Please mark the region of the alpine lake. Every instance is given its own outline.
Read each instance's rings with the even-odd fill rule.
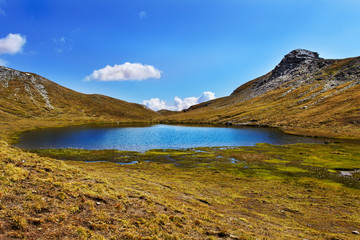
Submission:
[[[226,127],[192,126],[166,125],[161,124],[151,125],[137,124],[139,125],[87,126],[77,126],[58,128],[43,129],[25,133],[20,136],[20,142],[16,146],[25,149],[71,148],[92,150],[111,149],[125,151],[131,151],[144,152],[153,149],[185,149],[201,147],[222,147],[253,146],[258,143],[265,143],[279,145],[299,143],[324,143],[324,139],[305,137],[286,134],[277,129],[273,128],[243,127]]]
[[[311,168],[314,173],[324,172],[325,167],[326,178],[336,177],[337,181],[345,182],[352,186],[360,186],[359,179],[360,160],[359,141],[350,141],[307,137],[287,134],[275,128],[255,127],[218,127],[207,125],[197,126],[154,124],[117,124],[115,125],[87,125],[41,129],[24,133],[19,136],[19,141],[15,146],[42,156],[63,160],[72,160],[90,163],[112,162],[121,165],[129,165],[152,162],[163,163],[170,163],[178,167],[208,167],[235,168],[242,171],[255,173],[254,169],[271,168],[267,170],[275,170],[273,165],[281,164],[283,172],[290,171],[292,175],[301,174],[309,171],[309,166],[320,167],[319,169]],[[343,149],[344,147],[355,150],[355,154]],[[313,157],[321,153],[321,157]],[[249,162],[246,158],[254,159]],[[326,159],[322,159],[325,153]]]

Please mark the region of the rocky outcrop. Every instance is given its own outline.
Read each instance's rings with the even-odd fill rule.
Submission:
[[[44,102],[44,106],[49,109],[54,109],[49,98],[48,93],[43,83],[48,80],[35,74],[24,72],[19,71],[5,67],[0,66],[0,83],[3,88],[9,88],[9,84],[13,81],[17,81],[22,83],[22,86],[17,85],[14,90],[14,94],[16,98],[18,94],[24,94],[28,96],[36,105],[40,105],[35,99],[35,95],[39,94]]]
[[[237,96],[241,101],[248,100],[279,88],[290,88],[286,94],[291,92],[301,86],[315,83],[314,87],[321,87],[316,96],[340,85],[349,82],[351,87],[360,84],[360,58],[353,58],[341,60],[332,60],[320,58],[318,53],[302,49],[297,49],[287,54],[275,68],[269,73],[259,78],[254,80],[245,88],[242,86],[235,90],[230,96]]]
[[[304,64],[308,64],[312,65],[316,62],[317,63],[321,62],[318,53],[302,49],[296,49],[298,50],[294,50],[285,56],[280,63],[276,66],[268,80],[269,81],[270,81],[279,77],[289,74],[295,69],[297,69],[300,65]]]

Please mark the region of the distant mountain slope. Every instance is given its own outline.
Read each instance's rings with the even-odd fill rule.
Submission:
[[[139,104],[131,103],[105,96],[96,94],[84,94],[68,89],[38,75],[19,71],[12,69],[0,66],[0,117],[3,121],[15,119],[32,118],[44,118],[55,117],[59,119],[66,118],[66,119],[79,118],[95,118],[121,120],[147,120],[159,114]]]
[[[157,113],[159,113],[159,114],[164,116],[168,116],[176,114],[181,113],[181,111],[173,111],[165,109],[160,109],[162,110],[158,110]]]
[[[288,53],[272,71],[237,88],[230,96],[209,101],[189,108],[184,113],[162,118],[166,121],[198,123],[202,122],[232,125],[259,125],[280,127],[290,132],[311,135],[345,137],[358,137],[360,133],[360,57],[337,60],[321,59],[317,53],[302,49],[298,49]]]

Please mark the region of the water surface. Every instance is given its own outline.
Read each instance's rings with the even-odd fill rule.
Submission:
[[[96,149],[110,149],[140,151],[142,152],[151,149],[176,149],[200,147],[227,146],[251,146],[257,143],[283,144],[304,143],[324,143],[323,139],[289,135],[284,133],[277,129],[271,128],[266,128],[244,127],[239,128],[221,127],[198,127],[188,126],[166,125],[158,124],[160,125],[140,126],[102,127],[86,126],[80,126],[37,130],[32,132],[25,133],[20,136],[20,141],[16,146],[27,149],[58,148],[80,148],[93,150]]]

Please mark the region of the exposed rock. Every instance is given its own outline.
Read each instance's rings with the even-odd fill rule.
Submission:
[[[272,72],[271,77],[270,75],[269,81],[272,81],[271,80],[289,73],[294,69],[300,66],[300,64],[306,64],[316,60],[320,60],[319,55],[318,53],[302,49],[296,49],[298,50],[294,50],[285,56],[282,60],[275,68]]]
[[[358,231],[352,231],[352,234],[359,235],[360,235],[360,232]]]
[[[42,97],[45,103],[45,107],[49,109],[54,109],[54,108],[51,104],[47,91],[43,84],[47,80],[44,78],[34,74],[19,71],[5,67],[0,66],[0,81],[3,88],[8,88],[9,86],[9,82],[12,81],[16,80],[20,80],[23,84],[24,89],[30,99],[35,102],[34,95],[36,95],[36,91]]]
[[[261,77],[241,86],[230,95],[235,96],[240,96],[241,101],[248,100],[261,95],[270,91],[286,87],[290,89],[281,96],[282,98],[301,86],[313,83],[314,88],[321,87],[320,90],[305,98],[301,98],[298,102],[300,104],[315,98],[321,94],[342,84],[350,82],[349,85],[336,91],[340,92],[356,85],[360,84],[360,63],[359,59],[332,60],[320,58],[318,53],[302,49],[297,49],[287,54],[275,68],[269,73]],[[336,64],[341,65],[341,72],[336,69]],[[331,95],[323,97],[322,101]]]

